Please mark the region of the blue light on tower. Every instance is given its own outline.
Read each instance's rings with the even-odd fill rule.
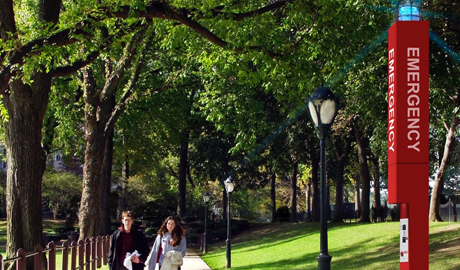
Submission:
[[[398,21],[420,21],[421,15],[420,1],[412,1],[406,0],[408,1],[401,1],[398,5],[398,10],[397,8],[398,16]]]

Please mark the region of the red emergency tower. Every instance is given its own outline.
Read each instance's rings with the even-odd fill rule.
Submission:
[[[388,72],[388,169],[389,203],[400,204],[400,269],[409,270],[429,270],[429,239],[428,206],[429,152],[428,138],[429,118],[429,22],[420,20],[420,10],[419,1],[403,1],[397,8],[397,20],[389,30]]]

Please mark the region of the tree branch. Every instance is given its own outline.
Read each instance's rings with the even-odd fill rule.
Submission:
[[[71,65],[62,67],[59,67],[50,72],[51,76],[54,77],[60,77],[69,76],[71,75],[80,69],[92,63],[97,59],[102,49],[101,47],[100,49],[91,53],[87,56],[85,60],[81,59],[76,61]]]
[[[127,18],[131,13],[131,6],[123,6],[114,11],[110,7],[98,9],[98,15],[107,15],[94,17],[89,16],[74,28],[64,29],[48,37],[39,38],[31,41],[13,52],[6,65],[0,71],[0,94],[3,94],[8,88],[9,81],[18,71],[13,70],[13,66],[23,64],[25,57],[31,54],[39,54],[42,47],[46,45],[51,45],[59,47],[72,44],[79,41],[73,36],[82,35],[80,36],[91,37],[95,31],[88,31],[84,30],[95,21],[101,21],[107,17]],[[135,10],[137,16],[145,18],[153,18],[170,19],[178,21],[218,46],[223,48],[227,48],[229,43],[220,38],[205,27],[190,18],[194,11],[185,9],[179,10],[174,9],[161,1],[155,1],[146,6],[144,11]],[[215,14],[227,14],[229,18],[238,21],[250,17],[268,12],[282,7],[295,0],[285,0],[270,4],[257,10],[241,13],[224,13],[217,9],[212,12]],[[65,76],[76,70],[92,62],[99,55],[95,52],[88,56],[86,60],[80,60],[76,62],[71,66],[59,68],[54,72],[53,76]],[[252,45],[249,49],[267,53],[271,58],[280,55],[273,52],[267,51],[261,47]],[[247,50],[243,48],[235,48],[234,51],[241,54]]]
[[[171,19],[175,20],[188,27],[192,30],[204,37],[213,43],[218,46],[226,49],[233,50],[237,53],[243,53],[247,51],[247,49],[241,48],[228,48],[229,43],[223,40],[213,33],[207,28],[203,26],[199,23],[191,19],[183,13],[178,12],[174,13],[171,13],[170,16]],[[263,48],[259,46],[250,46],[248,49],[266,53],[273,58],[281,55],[274,52],[267,51]]]
[[[280,8],[285,6],[288,3],[293,1],[291,0],[286,0],[284,1],[279,1],[265,6],[259,9],[254,10],[252,11],[241,13],[231,13],[221,12],[221,7],[218,8],[213,10],[212,13],[214,16],[223,15],[231,19],[236,21],[240,21],[246,18],[254,17],[254,16],[263,14]]]
[[[134,71],[133,77],[130,84],[112,113],[106,124],[105,128],[105,132],[112,130],[116,122],[125,108],[127,101],[132,94],[135,87],[139,79],[140,74],[143,66],[146,52],[151,45],[152,38],[151,37],[152,33],[145,38],[144,46],[141,55]],[[135,49],[135,45],[139,40],[140,37],[144,34],[147,29],[147,27],[140,31],[134,36],[130,43],[127,47],[127,54],[132,58]],[[128,61],[120,65],[123,70],[127,67]],[[121,73],[117,75],[119,77],[121,77]],[[129,59],[129,63],[132,61]]]

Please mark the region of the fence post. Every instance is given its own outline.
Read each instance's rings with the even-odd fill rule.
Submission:
[[[26,268],[26,251],[21,248],[16,252],[16,256],[21,258],[16,262],[16,270],[25,270]]]
[[[62,250],[62,270],[67,270],[68,268],[68,260],[69,248],[69,244],[66,240],[66,242],[63,242],[62,245],[63,249]]]
[[[102,251],[102,240],[101,236],[97,236],[96,239],[96,250],[97,268],[101,268],[102,264],[102,257],[101,259]]]
[[[72,241],[71,246],[71,266],[70,270],[75,270],[76,268],[77,260],[76,262],[78,247],[78,243],[76,241]]]
[[[103,257],[103,264],[106,265],[108,264],[108,254],[110,246],[110,238],[107,234],[106,236],[103,236],[103,247],[102,245],[103,251],[102,249]]]
[[[38,252],[38,254],[34,255],[34,270],[41,270],[42,268],[43,249],[43,247],[39,244],[37,244],[34,249],[35,252]]]
[[[93,237],[90,239],[91,247],[91,252],[90,256],[91,260],[91,265],[90,269],[93,270],[97,269],[96,268],[96,239],[97,238]]]
[[[85,249],[84,251],[85,245],[85,241],[82,239],[81,238],[78,242],[78,256],[79,266],[79,270],[85,270],[83,269],[84,265],[84,255]]]
[[[85,258],[86,258],[85,262],[86,270],[92,270],[90,269],[91,263],[91,245],[90,240],[91,239],[87,238],[85,240],[85,256],[86,254]]]
[[[50,242],[49,244],[48,242],[47,248],[49,248],[50,249],[48,255],[48,269],[46,270],[55,270],[56,268],[56,251],[55,244],[54,242]]]

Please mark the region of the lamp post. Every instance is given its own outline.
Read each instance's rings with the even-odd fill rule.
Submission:
[[[228,200],[227,205],[227,230],[226,251],[226,268],[231,268],[231,218],[230,211],[231,193],[233,192],[234,188],[234,182],[233,182],[231,177],[228,177],[224,182],[226,191],[227,193]]]
[[[325,154],[326,140],[333,122],[337,114],[338,106],[338,98],[333,94],[329,88],[325,87],[317,88],[308,99],[309,115],[317,131],[318,136],[320,139],[320,151],[321,173],[320,182],[321,182],[320,205],[320,254],[317,258],[319,270],[329,270],[330,268],[331,257],[328,253],[327,226],[327,210],[326,171],[325,167],[326,161]]]
[[[204,226],[203,249],[203,253],[207,253],[207,217],[207,212],[208,204],[211,196],[208,192],[203,195],[203,199],[205,204],[205,215]]]

